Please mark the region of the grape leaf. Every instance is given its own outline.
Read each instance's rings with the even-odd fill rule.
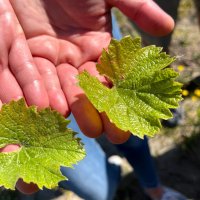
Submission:
[[[58,182],[62,180],[66,180],[66,177],[61,174],[60,170],[60,166],[64,166],[71,167],[79,161],[84,158],[85,154],[80,139],[74,137],[75,133],[71,130],[66,128],[69,121],[67,120],[55,111],[50,110],[49,108],[39,111],[33,106],[27,108],[23,99],[16,102],[13,101],[9,104],[4,104],[0,112],[0,147],[3,147],[9,144],[17,144],[21,147],[16,151],[12,152],[0,153],[0,185],[2,185],[6,188],[14,189],[17,180],[21,178],[28,183],[32,182],[37,184],[39,188],[45,187],[50,188],[57,186]]]
[[[109,118],[116,126],[125,131],[129,131],[141,138],[145,135],[152,136],[162,127],[159,119],[168,119],[172,117],[172,115],[169,108],[176,108],[181,99],[181,84],[174,81],[178,74],[173,70],[165,67],[167,66],[175,60],[162,51],[161,53],[162,48],[153,46],[141,47],[141,42],[140,38],[133,39],[129,36],[119,40],[112,39],[108,48],[108,51],[103,50],[100,60],[100,64],[97,64],[97,68],[100,74],[105,76],[112,82],[113,87],[109,88],[100,83],[96,78],[91,76],[85,71],[78,76],[79,84],[85,92],[87,96],[99,112],[105,112]]]

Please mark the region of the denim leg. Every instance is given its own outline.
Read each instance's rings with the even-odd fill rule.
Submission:
[[[158,176],[156,172],[156,169],[154,165],[152,157],[149,150],[148,141],[146,137],[143,139],[133,136],[131,136],[129,140],[125,143],[124,144],[116,145],[117,149],[126,157],[129,162],[133,167],[140,184],[143,188],[154,188],[160,185]]]
[[[105,154],[102,150],[98,143],[93,139],[91,139],[83,135],[80,130],[72,114],[69,119],[72,121],[68,127],[79,133],[78,137],[82,139],[86,152],[86,157],[76,165],[75,164],[74,169],[64,167],[60,167],[62,172],[69,180],[60,182],[60,186],[66,189],[68,189],[74,192],[84,199],[91,200],[109,200],[113,199],[116,190],[120,180],[120,167],[112,164],[108,163],[107,158]]]

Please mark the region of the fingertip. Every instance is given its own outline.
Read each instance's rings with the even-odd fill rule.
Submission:
[[[148,9],[148,6],[146,6],[147,8],[143,8],[144,10],[145,11],[140,11],[140,14],[137,14],[137,16],[134,21],[142,30],[150,34],[151,35],[160,37],[163,36],[167,35],[173,31],[175,25],[174,21],[171,16],[166,13],[160,8],[156,5],[157,6],[151,7],[149,6],[151,11],[147,12]],[[152,13],[154,14],[151,14]]]
[[[160,36],[163,36],[171,33],[173,30],[175,26],[175,23],[173,19],[170,15],[166,14],[168,16],[165,16],[169,18],[168,19],[163,31],[161,32]]]
[[[71,105],[71,110],[82,132],[87,136],[91,138],[95,138],[99,137],[102,133],[103,129],[102,122],[98,112],[89,101],[85,95],[79,95],[79,97],[77,97],[77,101],[76,101],[72,104]]]
[[[150,25],[144,24],[144,20],[143,22],[139,22],[139,19],[138,22],[142,29],[151,35],[160,37],[165,36],[169,34],[173,31],[175,24],[175,23],[172,17],[166,13],[163,12],[165,11],[159,11],[161,12],[159,16],[159,14],[153,18],[151,20],[149,24]],[[160,18],[160,20],[157,20],[157,18]]]
[[[116,129],[114,130],[115,134],[110,133],[112,132],[108,132],[107,131],[106,136],[111,143],[116,144],[121,144],[126,142],[129,138],[131,134],[130,132],[125,132],[119,129]]]
[[[11,144],[7,145],[5,147],[1,148],[0,149],[1,154],[2,153],[11,152],[19,150],[20,146],[21,145],[15,144]]]
[[[131,135],[132,134],[128,131],[124,131],[118,128],[114,123],[110,122],[109,118],[107,117],[106,113],[101,113],[101,118],[103,122],[104,130],[104,132],[109,141],[114,144],[121,144],[127,141]]]
[[[118,8],[127,16],[131,19],[132,19],[134,23],[144,31],[150,34],[150,35],[159,36],[163,36],[168,34],[173,30],[174,26],[174,21],[171,16],[170,16],[159,7],[154,1],[150,0],[132,1],[126,0],[122,1],[114,0],[108,0],[108,1],[112,6],[116,6]]]
[[[19,179],[16,184],[16,188],[21,192],[24,194],[29,195],[30,195],[38,191],[39,191],[39,189],[37,185],[33,183],[26,183],[21,179]]]

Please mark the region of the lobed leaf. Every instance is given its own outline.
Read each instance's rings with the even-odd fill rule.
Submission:
[[[90,76],[86,71],[79,75],[79,84],[85,92],[87,96],[99,112],[105,112],[109,118],[116,126],[125,131],[129,131],[141,138],[145,135],[152,136],[161,128],[160,119],[168,119],[172,117],[172,115],[169,109],[178,107],[178,102],[182,99],[181,94],[181,84],[173,80],[179,75],[173,69],[165,68],[175,60],[165,53],[160,51],[163,49],[152,45],[142,48],[140,38],[133,39],[129,36],[119,41],[112,39],[108,48],[108,51],[104,50],[100,59],[100,64],[97,64],[97,68],[100,74],[105,76],[112,82],[113,86],[112,88],[108,88],[101,83],[94,77]]]
[[[79,139],[75,138],[75,134],[72,130],[65,128],[70,121],[67,120],[58,113],[47,108],[38,112],[35,106],[27,107],[26,108],[25,101],[22,99],[17,102],[13,101],[9,104],[3,105],[0,114],[0,147],[3,147],[9,144],[15,144],[20,145],[19,150],[7,153],[0,153],[0,185],[3,185],[5,188],[14,189],[17,179],[22,178],[27,183],[33,182],[33,183],[37,184],[40,189],[44,186],[47,188],[52,188],[56,186],[60,180],[66,180],[66,177],[61,174],[60,170],[60,166],[64,166],[71,167],[79,161],[84,158],[85,154]]]

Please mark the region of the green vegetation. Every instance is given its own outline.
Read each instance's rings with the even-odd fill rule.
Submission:
[[[182,99],[181,94],[181,84],[174,81],[178,74],[172,69],[166,67],[175,60],[162,51],[161,53],[161,48],[153,46],[141,47],[141,42],[140,38],[133,39],[128,36],[119,41],[112,39],[107,51],[103,51],[100,61],[100,64],[97,64],[97,68],[100,74],[105,76],[112,82],[113,86],[111,89],[105,86],[96,78],[91,76],[86,72],[79,75],[79,83],[85,92],[91,102],[92,102],[99,112],[105,112],[111,121],[119,128],[125,131],[129,131],[141,138],[145,135],[152,136],[157,132],[161,126],[159,119],[168,119],[172,117],[172,115],[169,109],[178,107],[178,102]]]
[[[60,170],[60,166],[65,166],[70,167],[85,157],[85,153],[79,140],[73,136],[76,134],[71,130],[66,128],[69,122],[66,120],[58,113],[49,109],[45,109],[38,112],[34,106],[27,108],[23,99],[16,102],[13,101],[9,104],[3,105],[0,114],[0,148],[10,144],[16,144],[21,147],[16,151],[7,153],[0,153],[0,185],[2,185],[6,188],[15,189],[15,185],[18,179],[21,178],[28,183],[32,182],[37,184],[39,188],[45,187],[50,188],[57,186],[58,182],[62,180],[66,180],[66,177],[61,174]]]

